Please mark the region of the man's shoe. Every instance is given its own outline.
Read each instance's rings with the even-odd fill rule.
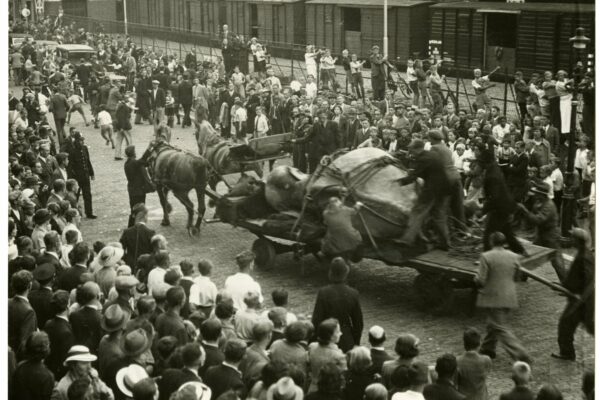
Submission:
[[[569,361],[575,361],[576,357],[574,355],[572,356],[565,355],[558,353],[552,353],[551,356],[552,358]]]
[[[496,357],[496,353],[495,351],[487,350],[480,350],[479,352],[480,354],[489,356],[491,359],[495,359]]]
[[[97,219],[98,217],[96,215],[92,214],[88,215],[87,214],[87,219]]]

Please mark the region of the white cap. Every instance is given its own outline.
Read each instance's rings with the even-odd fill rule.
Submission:
[[[385,333],[384,329],[381,326],[375,325],[369,329],[369,335],[373,338],[377,340],[378,340],[384,337]]]

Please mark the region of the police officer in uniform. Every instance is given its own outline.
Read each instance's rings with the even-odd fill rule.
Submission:
[[[84,200],[84,208],[87,219],[95,219],[98,217],[93,214],[91,187],[91,182],[95,177],[93,167],[90,160],[88,147],[84,143],[84,138],[79,131],[73,131],[71,144],[68,148],[69,159],[68,170],[67,172],[69,177],[77,181]]]

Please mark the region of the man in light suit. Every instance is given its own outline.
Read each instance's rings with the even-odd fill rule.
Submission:
[[[463,335],[463,341],[465,353],[457,357],[457,374],[456,381],[458,390],[469,399],[479,399],[483,400],[488,398],[488,393],[486,379],[491,371],[492,365],[492,361],[490,357],[479,353],[479,349],[481,344],[481,336],[479,332],[473,328],[467,328]]]
[[[66,98],[64,94],[60,92],[56,92],[50,99],[50,104],[49,109],[52,113],[54,118],[59,145],[60,147],[64,143],[66,136],[64,129],[67,113],[69,106]]]
[[[155,135],[157,135],[159,126],[164,119],[165,114],[165,110],[166,98],[165,93],[163,89],[159,87],[160,81],[156,79],[152,81],[152,89],[150,94],[150,98],[152,114],[152,119],[154,127]]]
[[[518,301],[515,280],[518,276],[519,262],[519,256],[503,247],[507,241],[503,233],[493,232],[490,236],[491,249],[482,254],[479,261],[479,269],[474,280],[479,289],[476,305],[486,311],[487,317],[487,333],[484,339],[480,353],[487,355],[494,359],[496,355],[496,345],[499,340],[511,357],[515,360],[520,360],[529,363],[530,359],[526,351],[516,336],[506,326],[507,319],[510,309],[518,308]]]

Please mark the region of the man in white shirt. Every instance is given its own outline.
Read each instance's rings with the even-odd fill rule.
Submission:
[[[269,125],[268,120],[265,114],[264,115],[264,110],[262,106],[258,106],[256,109],[256,116],[254,122],[254,138],[257,138],[266,136],[269,129]]]
[[[213,307],[215,307],[218,290],[215,284],[211,281],[210,276],[213,266],[209,260],[202,260],[198,262],[198,272],[201,274],[193,279],[194,283],[190,289],[190,297],[189,302],[206,315],[210,315]]]
[[[500,143],[501,143],[505,135],[509,134],[510,132],[510,126],[506,121],[506,117],[504,116],[499,116],[498,119],[498,124],[493,127],[492,132],[493,135],[496,140]]]
[[[165,250],[161,250],[153,257],[155,258],[156,266],[152,269],[148,275],[147,285],[148,287],[148,294],[152,296],[152,291],[160,285],[164,284],[164,277],[167,271],[169,264],[170,260],[169,253]]]
[[[270,82],[270,86],[272,86],[276,85],[280,87],[282,87],[280,80],[274,74],[274,72],[272,68],[269,68],[267,71],[268,78],[267,76],[266,81]]]
[[[255,255],[250,251],[244,251],[236,256],[236,261],[240,270],[239,272],[228,277],[225,282],[224,289],[232,298],[234,306],[237,310],[246,310],[247,307],[244,301],[244,298],[248,292],[252,292],[257,293],[261,304],[264,302],[260,285],[248,274],[253,268]]]

